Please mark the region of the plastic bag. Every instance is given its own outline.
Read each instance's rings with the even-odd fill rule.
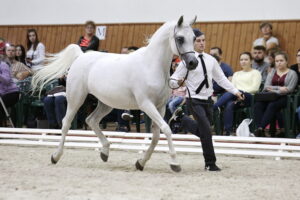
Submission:
[[[242,137],[252,137],[255,135],[251,133],[250,132],[249,125],[250,125],[252,121],[253,120],[248,118],[246,119],[245,119],[241,122],[236,131],[236,135]]]

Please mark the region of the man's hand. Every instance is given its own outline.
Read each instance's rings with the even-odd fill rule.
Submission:
[[[235,94],[237,97],[239,101],[246,99],[245,98],[244,94],[240,92],[239,92]]]
[[[177,83],[180,87],[181,85],[182,87],[183,81],[184,83],[184,78],[180,79],[177,81]]]

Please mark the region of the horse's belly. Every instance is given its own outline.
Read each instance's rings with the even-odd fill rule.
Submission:
[[[124,92],[112,90],[108,91],[110,90],[103,91],[105,90],[97,90],[91,93],[103,103],[111,107],[121,109],[138,109],[138,106],[136,101],[133,95],[131,95],[123,91]]]

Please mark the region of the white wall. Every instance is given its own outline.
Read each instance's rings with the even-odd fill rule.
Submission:
[[[0,0],[0,5],[1,9],[0,16],[0,25],[33,24],[81,24],[89,19],[93,20],[97,23],[112,23],[163,22],[171,20],[178,19],[180,15],[184,15],[190,18],[195,15],[199,16],[197,21],[234,21],[257,20],[275,20],[300,19],[300,0],[207,0]]]

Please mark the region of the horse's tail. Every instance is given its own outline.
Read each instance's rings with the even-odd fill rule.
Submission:
[[[78,57],[83,53],[81,49],[78,45],[74,44],[70,44],[70,45],[60,52],[56,54],[50,54],[45,60],[46,65],[41,69],[33,75],[31,84],[32,86],[32,91],[39,91],[39,95],[45,85],[53,80],[64,76],[75,60]]]

